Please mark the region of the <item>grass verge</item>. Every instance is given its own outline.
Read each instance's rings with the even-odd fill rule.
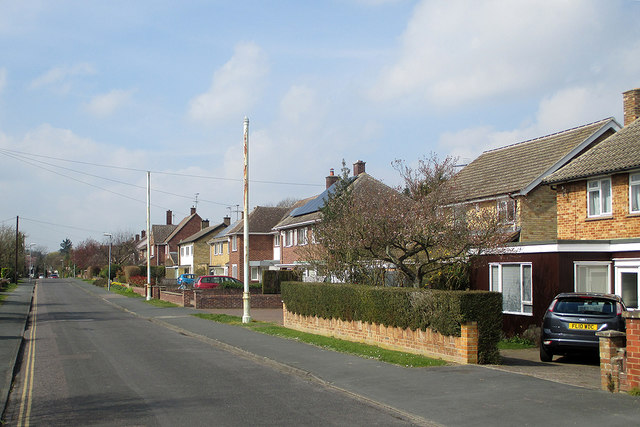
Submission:
[[[536,347],[535,343],[533,343],[529,340],[516,336],[511,338],[503,339],[498,343],[498,349],[501,350],[524,349]]]
[[[17,285],[18,284],[12,283],[6,285],[2,288],[2,292],[11,292],[16,289]],[[1,305],[8,295],[4,294],[6,295],[0,295],[0,305]]]
[[[222,314],[211,314],[200,313],[192,315],[207,320],[244,327],[262,333],[303,342],[323,348],[377,360],[406,367],[427,367],[448,365],[445,361],[424,356],[403,352],[384,349],[380,347],[302,332],[286,328],[272,323],[253,321],[248,324],[243,324],[241,317]]]

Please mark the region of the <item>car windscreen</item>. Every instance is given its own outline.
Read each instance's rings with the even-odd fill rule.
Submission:
[[[616,312],[615,302],[610,300],[578,298],[571,298],[567,299],[560,299],[556,304],[553,311],[557,313],[568,314],[595,315],[610,315]]]

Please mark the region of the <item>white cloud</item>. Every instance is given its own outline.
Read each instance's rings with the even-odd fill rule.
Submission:
[[[2,93],[6,85],[7,79],[7,73],[6,68],[2,67],[4,68],[0,68],[0,94]]]
[[[52,68],[32,81],[30,85],[30,89],[36,89],[42,87],[51,86],[56,90],[63,93],[69,91],[71,84],[70,79],[73,77],[85,75],[91,75],[97,73],[91,64],[85,63],[79,63],[71,66],[64,66]]]
[[[249,110],[259,98],[269,66],[267,56],[259,46],[253,43],[241,43],[236,46],[233,57],[214,73],[211,85],[208,91],[195,97],[190,101],[189,110],[189,115],[193,120],[200,121],[219,120],[236,116],[249,114]]]
[[[376,85],[371,91],[373,98],[384,101],[407,97],[425,100],[434,105],[450,106],[500,95],[522,94],[539,89],[553,80],[571,78],[571,67],[585,55],[593,55],[593,45],[603,45],[605,41],[597,42],[602,16],[596,9],[598,4],[575,0],[547,2],[543,6],[536,0],[509,2],[497,0],[470,2],[423,0],[417,5],[402,37],[398,60],[383,70]],[[590,46],[589,53],[577,46]]]
[[[89,103],[85,105],[85,110],[94,115],[100,117],[105,117],[111,115],[118,109],[129,103],[131,101],[133,90],[112,90],[110,92],[93,97]]]

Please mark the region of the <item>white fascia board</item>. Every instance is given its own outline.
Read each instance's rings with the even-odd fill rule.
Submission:
[[[309,221],[305,221],[284,226],[277,226],[272,228],[272,230],[277,231],[293,228],[297,228],[303,226],[311,225],[316,223],[320,221],[321,220],[307,220]]]
[[[552,166],[528,185],[521,191],[521,194],[526,195],[532,190],[540,184],[545,177],[555,172],[571,160],[608,130],[613,129],[617,132],[621,129],[620,125],[612,118],[592,135],[577,146],[566,155],[559,160]]]
[[[565,252],[623,252],[640,251],[640,240],[635,239],[630,241],[614,242],[608,240],[604,241],[576,241],[564,242],[562,241],[550,243],[516,245],[512,246],[506,247],[507,253],[542,253]]]

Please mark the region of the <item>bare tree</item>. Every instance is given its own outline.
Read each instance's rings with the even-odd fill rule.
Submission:
[[[402,188],[392,189],[366,175],[350,181],[343,178],[343,183],[329,198],[322,210],[322,221],[315,226],[315,237],[320,244],[314,249],[316,261],[320,260],[329,273],[336,276],[346,276],[351,280],[365,277],[368,282],[380,283],[378,271],[391,268],[397,270],[408,282],[417,287],[423,284],[426,277],[444,268],[449,268],[454,264],[468,262],[470,255],[497,249],[505,240],[494,212],[474,211],[460,212],[453,207],[451,199],[455,161],[449,157],[441,161],[435,155],[419,160],[417,168],[411,168],[401,161],[395,161],[394,166],[404,180]]]

